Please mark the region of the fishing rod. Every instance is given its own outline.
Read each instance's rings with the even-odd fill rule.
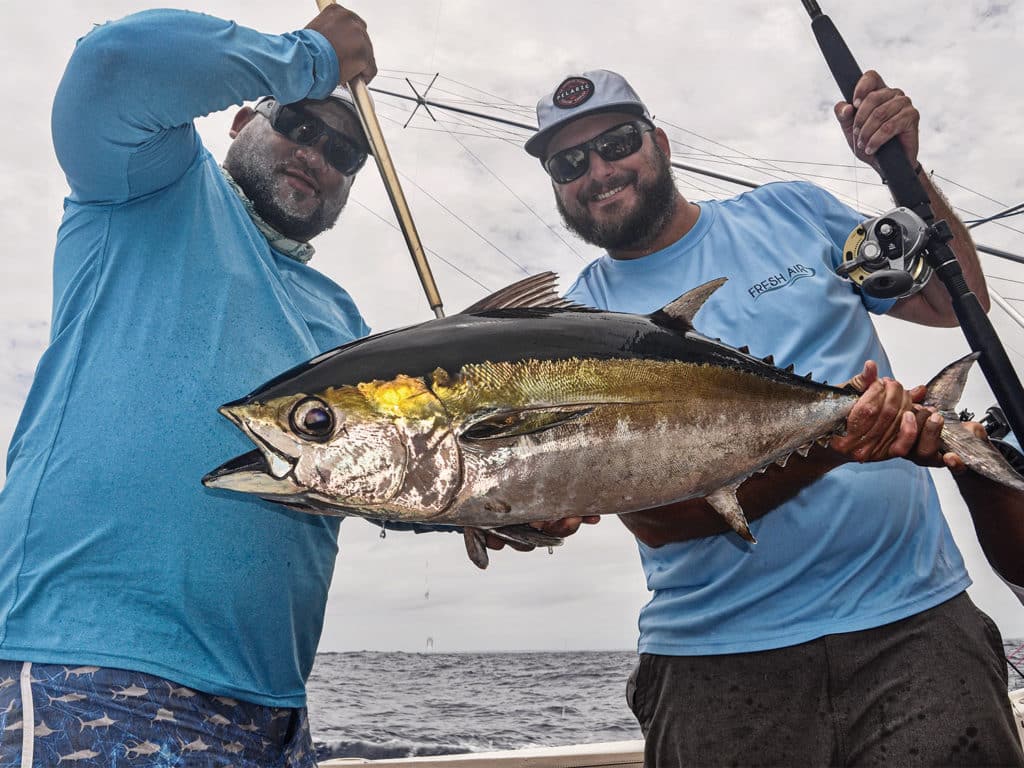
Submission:
[[[495,115],[449,104],[426,98],[417,93],[413,96],[373,86],[369,86],[370,91],[427,107],[431,107],[488,121],[534,132],[538,129],[536,125],[512,120]],[[715,171],[699,166],[682,163],[675,160],[670,160],[672,167],[751,189],[759,188],[763,184],[735,176]],[[975,243],[976,250],[1007,260],[1024,264],[1024,256],[996,248]],[[859,213],[867,218],[871,215],[860,211]],[[431,118],[436,120],[431,113]],[[1019,323],[1023,328],[1024,323]]]
[[[396,216],[430,307],[438,319],[444,317],[443,304],[417,231],[408,205],[376,115],[372,99],[362,78],[358,76],[347,84],[355,105],[357,114]],[[316,0],[318,9],[322,12],[327,7],[335,4],[335,0]]]
[[[909,211],[923,222],[921,250],[927,266],[942,282],[949,292],[955,314],[972,350],[980,353],[979,364],[1014,433],[1024,437],[1024,390],[1000,340],[977,298],[967,284],[955,255],[948,244],[952,237],[948,222],[936,219],[927,194],[897,136],[877,149],[876,156],[881,172],[899,208],[886,217],[890,219],[900,211]],[[815,0],[801,0],[811,19],[811,26],[826,61],[846,101],[852,103],[854,91],[862,72],[831,19],[823,13]],[[910,274],[903,273],[904,279],[891,275],[894,284],[915,280]],[[892,222],[882,217],[877,225],[893,231]],[[873,263],[888,268],[890,263],[883,255]],[[884,296],[887,279],[879,282]],[[900,271],[886,268],[879,271],[896,273]],[[872,269],[872,263],[865,263],[866,269]],[[899,295],[890,291],[888,295]]]

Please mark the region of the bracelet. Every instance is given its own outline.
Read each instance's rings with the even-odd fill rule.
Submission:
[[[916,177],[921,174],[924,170],[922,165],[919,161],[913,171],[914,176]],[[887,186],[888,181],[883,175],[881,178],[881,183]]]

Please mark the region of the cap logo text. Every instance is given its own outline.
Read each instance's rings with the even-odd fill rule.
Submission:
[[[595,88],[594,84],[590,79],[579,77],[571,77],[562,82],[555,91],[553,98],[553,104],[557,107],[567,109],[574,108],[587,101],[594,94]]]

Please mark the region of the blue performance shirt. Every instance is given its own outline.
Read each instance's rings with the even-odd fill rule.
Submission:
[[[639,651],[658,655],[704,655],[756,651],[792,645],[831,633],[865,629],[901,619],[938,604],[963,591],[970,582],[941,510],[929,472],[902,459],[870,464],[847,464],[829,473],[750,526],[759,543],[751,547],[731,533],[653,548],[638,544],[652,599],[641,612]],[[793,363],[798,374],[812,372],[816,380],[840,383],[859,373],[866,358],[876,360],[882,375],[892,375],[868,312],[885,313],[893,303],[860,295],[835,274],[845,241],[861,217],[815,186],[800,182],[770,184],[730,200],[703,202],[696,226],[670,247],[637,260],[615,260],[605,256],[586,267],[567,294],[573,301],[615,311],[650,313],[705,281],[725,276],[729,281],[713,295],[695,319],[697,330],[762,357],[771,354],[781,368]]]
[[[6,484],[0,496],[0,659],[128,668],[158,675],[204,691],[275,706],[301,706],[321,629],[337,548],[338,520],[308,515],[200,486],[203,474],[254,446],[216,410],[219,405],[243,396],[265,380],[323,350],[367,334],[368,329],[348,294],[324,275],[271,249],[197,136],[192,118],[270,93],[283,102],[326,97],[338,80],[338,60],[324,37],[311,31],[268,36],[213,17],[177,11],[150,11],[99,27],[80,40],[55,97],[53,139],[70,187],[55,253],[52,336],[38,369],[9,451]]]

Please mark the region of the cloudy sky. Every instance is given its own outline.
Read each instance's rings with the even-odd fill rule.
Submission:
[[[804,176],[823,184],[862,210],[879,210],[887,200],[868,170],[856,168],[830,113],[838,93],[818,52],[801,2],[758,0],[626,3],[522,0],[514,3],[377,0],[352,7],[368,21],[381,73],[374,85],[408,93],[407,77],[421,90],[439,72],[430,97],[522,121],[531,121],[534,101],[569,73],[598,67],[618,70],[629,78],[673,139],[676,159],[757,181]],[[386,536],[359,520],[345,523],[322,649],[327,650],[435,650],[633,648],[637,613],[647,596],[633,541],[616,519],[606,519],[554,553],[495,553],[490,570],[480,573],[465,559],[461,536],[394,534]],[[921,158],[968,220],[1024,201],[1024,89],[1018,55],[1024,24],[1022,4],[995,0],[824,3],[863,67],[873,67],[910,94],[923,114]],[[551,268],[569,279],[595,254],[561,228],[540,166],[519,149],[525,133],[434,111],[437,124],[421,110],[405,130],[410,104],[378,96],[378,112],[449,313],[526,274]],[[2,26],[10,32],[0,54],[5,111],[0,127],[5,182],[0,189],[0,220],[4,242],[0,291],[0,460],[5,451],[49,328],[52,247],[66,185],[50,148],[49,111],[54,91],[76,39],[95,24],[152,6],[142,0],[81,0],[40,15],[7,0],[0,7]],[[368,165],[339,227],[319,239],[315,265],[349,289],[377,331],[430,318],[379,179]],[[976,582],[970,593],[1010,637],[1024,637],[1024,610],[987,568],[951,480],[936,473],[949,518]],[[882,319],[879,326],[900,379],[920,383],[967,349],[959,331],[925,329]],[[314,3],[212,0],[203,5],[183,5],[271,33],[300,28],[314,15]],[[1024,266],[983,256],[991,286],[1023,313]],[[978,242],[1024,254],[1023,217],[977,229]],[[680,173],[679,184],[689,199],[730,196],[740,188]],[[991,314],[1019,370],[1024,369],[1024,333],[998,308]],[[226,150],[229,112],[200,120],[204,140],[219,157]],[[979,373],[975,373],[962,404],[980,413],[993,401]]]

